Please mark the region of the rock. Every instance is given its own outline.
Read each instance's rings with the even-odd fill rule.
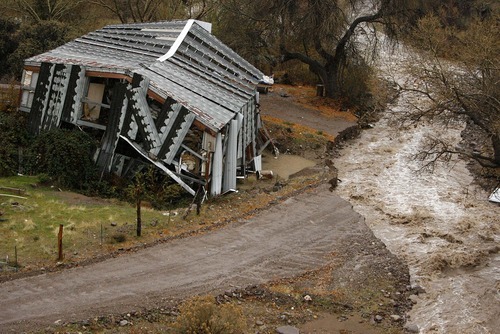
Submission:
[[[116,225],[117,227],[117,223],[115,222],[111,222],[111,226],[115,227]]]
[[[413,288],[414,291],[417,295],[426,293],[426,290],[422,287],[418,285]]]
[[[411,295],[407,298],[411,301],[413,301],[411,302],[415,304],[417,303],[419,298],[418,297],[417,295]]]
[[[276,329],[277,333],[282,334],[299,334],[299,329],[295,328],[297,327],[289,326],[281,326]]]
[[[263,326],[264,324],[262,321],[258,320],[254,323],[258,326]]]
[[[401,318],[401,316],[397,315],[392,315],[390,316],[393,321],[399,321]]]
[[[412,333],[419,333],[420,331],[418,326],[414,324],[407,324],[403,327],[405,328],[407,332]]]
[[[306,295],[303,297],[304,301],[309,302],[313,301],[312,300],[311,296],[310,295]]]
[[[381,322],[383,319],[384,318],[380,315],[376,315],[374,318],[376,322]]]
[[[124,326],[128,325],[130,323],[126,320],[121,320],[119,323],[119,325],[123,327]]]

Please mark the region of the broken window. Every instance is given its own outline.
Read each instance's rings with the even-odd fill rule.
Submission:
[[[82,120],[107,126],[112,99],[113,87],[121,80],[106,78],[102,78],[90,77],[89,84],[87,89],[86,96],[82,99],[83,107]]]
[[[22,92],[20,106],[20,110],[24,111],[29,112],[33,102],[34,95],[39,73],[31,70],[24,70],[21,83],[22,84],[21,88]]]

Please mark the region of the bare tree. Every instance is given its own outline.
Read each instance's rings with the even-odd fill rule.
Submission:
[[[182,0],[182,4],[183,4],[185,9],[188,14],[188,17],[193,19],[200,20],[204,19],[212,13],[217,7],[217,1],[213,0]]]
[[[85,1],[83,0],[5,0],[1,6],[24,15],[28,15],[33,20],[38,23],[42,21],[63,21]]]
[[[91,3],[98,5],[108,10],[116,16],[122,23],[133,22],[146,22],[155,20],[159,7],[165,2],[162,0],[92,0]]]
[[[199,20],[204,18],[212,12],[216,5],[216,0],[91,0],[90,2],[106,9],[115,15],[122,23],[135,22],[148,22],[157,20],[178,19],[194,18]]]
[[[413,39],[419,46],[428,51],[422,54],[415,51],[414,58],[407,64],[412,77],[417,78],[419,85],[401,86],[400,89],[417,95],[422,103],[415,104],[406,116],[406,120],[414,123],[423,120],[438,122],[445,127],[452,122],[461,121],[468,121],[473,123],[485,133],[491,144],[485,144],[485,149],[478,149],[455,146],[448,143],[437,133],[432,137],[427,138],[427,147],[417,156],[426,161],[427,167],[439,160],[448,160],[453,154],[462,154],[474,159],[482,166],[496,169],[500,167],[500,52],[498,21],[498,15],[494,15],[489,18],[473,21],[465,31],[454,28],[443,29],[438,19],[434,17],[427,17],[420,22],[413,35]]]
[[[343,85],[348,67],[362,61],[361,51],[355,37],[361,32],[370,33],[380,27],[390,28],[393,32],[396,27],[394,19],[401,16],[409,7],[410,0],[324,0],[320,1],[312,0],[256,0],[247,5],[237,0],[223,0],[224,10],[236,12],[243,22],[253,22],[257,29],[250,27],[246,34],[253,30],[253,38],[265,48],[278,48],[281,62],[296,60],[307,64],[311,72],[315,74],[325,87],[325,95],[334,98],[340,97],[343,93]]]

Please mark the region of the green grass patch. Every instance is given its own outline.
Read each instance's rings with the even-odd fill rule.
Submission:
[[[156,239],[160,236],[166,236],[176,228],[176,221],[180,220],[179,216],[169,218],[166,211],[157,211],[146,207],[142,208],[143,237],[139,238],[135,237],[136,207],[128,203],[109,199],[93,198],[74,193],[61,191],[56,188],[36,186],[38,178],[25,176],[0,177],[0,234],[2,238],[0,245],[0,259],[13,258],[16,246],[20,266],[38,267],[55,263],[57,256],[57,236],[60,224],[64,225],[63,234],[63,249],[66,261],[73,261],[111,251],[116,247],[126,247]],[[21,192],[9,190],[4,188],[19,188]]]

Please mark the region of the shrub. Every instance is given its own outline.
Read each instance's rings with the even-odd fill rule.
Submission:
[[[154,209],[160,210],[169,209],[174,205],[172,204],[181,205],[187,198],[189,202],[193,198],[186,197],[186,193],[182,187],[160,172],[152,166],[149,167],[137,173],[132,181],[125,190],[126,198],[130,201],[135,203],[139,198],[142,200],[149,201]],[[136,192],[140,190],[140,194]]]
[[[341,89],[341,95],[343,98],[343,103],[345,107],[357,107],[362,109],[367,108],[370,103],[371,99],[370,87],[368,85],[373,74],[372,68],[361,59],[352,59],[352,62],[346,69],[342,79],[343,81]]]
[[[214,297],[210,296],[199,296],[188,300],[180,306],[180,314],[174,326],[175,333],[184,334],[233,334],[245,332],[246,324],[240,307],[230,304],[216,305]]]
[[[112,236],[112,238],[114,241],[114,242],[118,243],[122,243],[126,241],[127,239],[126,235],[122,233],[117,233]]]
[[[57,129],[43,133],[36,137],[28,152],[26,159],[26,167],[27,171],[33,174],[45,173],[49,177],[58,185],[75,189],[83,189],[96,179],[97,175],[95,166],[92,157],[96,147],[93,139],[86,133],[79,131],[72,131]]]
[[[19,169],[19,148],[25,146],[27,143],[27,133],[25,130],[25,118],[23,113],[0,111],[0,176],[8,176],[16,174]]]

